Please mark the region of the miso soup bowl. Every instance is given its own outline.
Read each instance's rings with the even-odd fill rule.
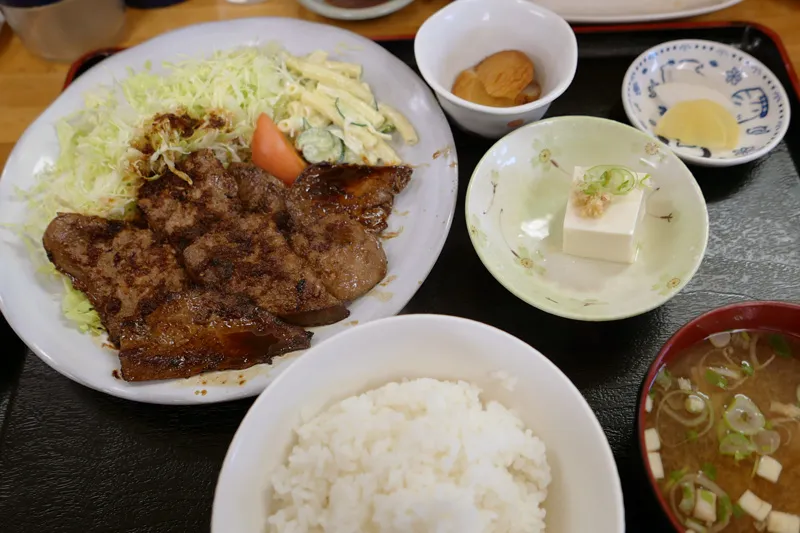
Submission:
[[[547,111],[551,103],[564,93],[573,80],[577,66],[578,50],[575,34],[567,22],[558,15],[527,0],[459,0],[449,4],[429,18],[419,29],[414,44],[416,61],[423,78],[433,89],[442,107],[453,120],[464,129],[483,136],[496,139],[523,125],[541,119]],[[518,50],[527,54],[535,64],[536,78],[542,88],[541,98],[525,105],[506,108],[499,108],[475,104],[454,95],[450,90],[459,73],[474,66],[488,55],[505,50]]]
[[[637,422],[637,434],[643,462],[652,489],[660,505],[677,532],[683,533],[686,529],[672,511],[668,501],[661,493],[649,467],[644,435],[646,414],[645,406],[646,398],[660,368],[674,360],[680,353],[714,333],[733,330],[764,330],[789,335],[800,336],[800,305],[786,302],[764,301],[754,301],[734,304],[716,309],[699,316],[685,325],[672,336],[662,348],[651,366],[645,378],[639,400]]]

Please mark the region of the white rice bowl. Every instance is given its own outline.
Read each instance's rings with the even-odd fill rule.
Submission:
[[[285,462],[271,476],[273,514],[269,518],[269,532],[388,532],[434,531],[442,533],[537,533],[545,531],[543,504],[551,478],[543,444],[516,415],[498,402],[481,402],[479,387],[465,382],[448,382],[425,378],[401,383],[395,382],[336,403],[296,428],[297,441]]]
[[[269,533],[271,520],[282,533],[322,531],[339,533],[384,532],[432,533],[481,531],[480,527],[497,514],[493,526],[500,530],[506,523],[520,531],[542,531],[542,517],[548,533],[625,533],[622,491],[614,457],[601,427],[581,393],[553,363],[527,344],[491,326],[456,317],[429,315],[404,315],[358,325],[320,343],[288,367],[256,400],[235,434],[221,470],[214,499],[211,533]],[[325,531],[313,524],[325,519]],[[446,392],[434,380],[446,381]],[[334,504],[324,499],[330,491]]]

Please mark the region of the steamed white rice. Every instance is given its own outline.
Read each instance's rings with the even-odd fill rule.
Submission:
[[[286,462],[271,476],[272,497],[268,527],[270,532],[292,533],[307,532],[364,533],[377,532],[430,533],[544,532],[545,501],[551,476],[543,442],[531,433],[517,416],[497,402],[482,403],[479,388],[468,383],[420,379],[401,383],[392,383],[333,405],[296,429],[297,440]]]

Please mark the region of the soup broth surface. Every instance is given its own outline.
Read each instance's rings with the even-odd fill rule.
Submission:
[[[766,521],[757,521],[737,502],[748,489],[775,511],[800,516],[800,358],[800,339],[763,331],[737,331],[714,335],[682,352],[660,371],[649,392],[651,409],[646,416],[645,429],[657,429],[664,477],[658,481],[659,488],[687,529],[696,531],[698,525],[707,529],[696,532],[748,533],[766,530]],[[699,519],[710,516],[695,509],[700,489],[715,492],[715,521]],[[782,466],[777,482],[772,482],[757,473],[759,461],[769,462],[770,457]]]

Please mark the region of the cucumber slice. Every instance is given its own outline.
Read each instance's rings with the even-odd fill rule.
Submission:
[[[338,98],[335,101],[335,106],[339,114],[345,121],[345,122],[349,121],[352,126],[366,127],[366,123],[355,121],[356,113],[348,107]]]
[[[330,162],[331,163],[339,162],[342,158],[344,154],[344,146],[341,140],[325,129],[317,128],[311,128],[301,133],[297,138],[295,144],[297,149],[301,151],[305,159],[310,163]]]

